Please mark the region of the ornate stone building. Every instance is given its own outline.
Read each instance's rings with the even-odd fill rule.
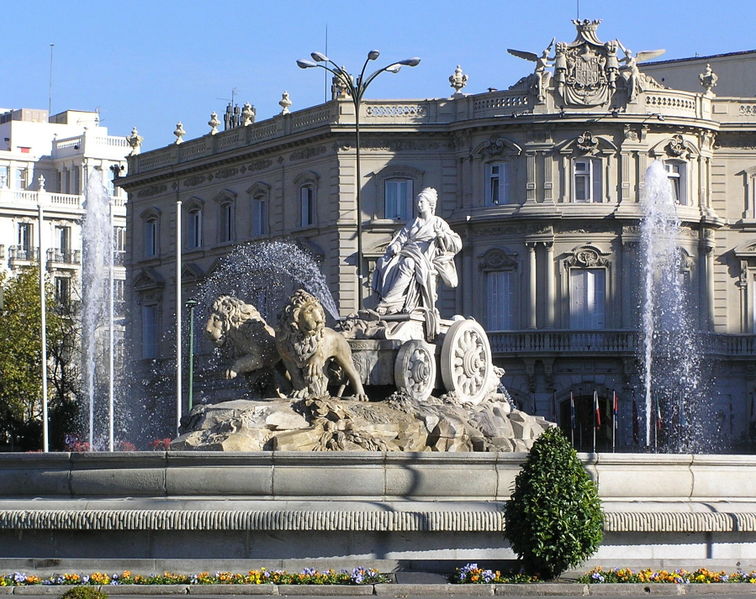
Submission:
[[[535,62],[535,70],[505,90],[465,96],[461,71],[452,77],[453,97],[427,100],[365,100],[361,109],[363,267],[369,272],[396,229],[412,214],[412,196],[427,185],[439,189],[438,211],[462,237],[464,247],[458,257],[459,287],[441,292],[438,306],[445,317],[458,313],[476,316],[488,330],[496,362],[506,368],[505,384],[524,409],[570,425],[569,396],[578,402],[577,445],[589,450],[590,404],[595,389],[605,415],[597,446],[606,449],[611,438],[610,392],[618,393],[617,447],[634,446],[633,404],[639,400],[638,343],[638,241],[644,171],[654,159],[663,160],[679,207],[683,277],[695,301],[700,329],[706,331],[707,359],[717,364],[713,413],[726,437],[737,443],[753,442],[756,430],[756,97],[718,98],[708,78],[699,92],[668,89],[640,71],[637,63],[659,53],[634,53],[617,41],[601,42],[597,33],[598,21],[576,21],[576,41],[549,45],[541,54],[512,50],[513,55]],[[350,99],[336,96],[331,102],[131,157],[123,187],[128,190],[130,330],[136,370],[145,372],[172,354],[173,340],[158,337],[175,319],[176,200],[181,200],[183,226],[180,235],[186,297],[235,245],[253,240],[290,237],[315,252],[343,315],[357,310],[357,294],[370,295],[367,282],[358,290],[355,277],[356,241],[354,115]],[[211,352],[203,343],[198,353]]]

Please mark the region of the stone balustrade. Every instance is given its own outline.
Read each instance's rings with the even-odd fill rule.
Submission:
[[[616,356],[636,354],[638,350],[640,333],[633,330],[557,330],[541,329],[543,330],[489,331],[488,335],[493,354],[497,357],[505,357],[514,354],[518,355],[555,353],[607,355]],[[756,352],[756,334],[728,334],[704,333],[702,346],[706,355],[722,355],[730,357],[752,357]]]

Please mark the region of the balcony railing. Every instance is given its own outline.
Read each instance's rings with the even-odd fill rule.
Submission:
[[[29,247],[21,245],[13,245],[8,248],[9,261],[12,265],[17,262],[31,262],[37,260],[38,256],[38,249],[33,247]]]
[[[81,265],[81,250],[72,250],[62,251],[56,248],[51,248],[47,250],[47,258],[48,262],[57,264],[68,265]]]
[[[640,332],[632,330],[522,330],[518,331],[492,331],[488,333],[493,354],[499,357],[514,356],[543,355],[552,353],[566,355],[575,354],[584,355],[624,357],[636,355],[639,346]],[[705,354],[756,359],[756,334],[733,334],[701,333],[700,344]]]

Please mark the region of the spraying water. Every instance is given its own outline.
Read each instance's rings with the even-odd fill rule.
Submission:
[[[276,323],[278,313],[292,292],[298,288],[303,288],[318,298],[327,312],[335,319],[339,318],[337,305],[313,256],[291,241],[277,240],[240,245],[224,257],[219,266],[203,283],[200,291],[199,306],[207,308],[218,295],[224,294],[233,295],[255,306],[269,322]]]
[[[104,370],[104,360],[98,360],[98,356],[105,356],[110,342],[108,323],[110,319],[109,302],[109,285],[113,263],[113,229],[111,223],[109,195],[104,185],[101,170],[94,169],[89,173],[85,195],[85,214],[82,225],[83,254],[82,275],[82,335],[85,389],[88,402],[88,440],[91,450],[95,447],[95,401],[98,375]]]
[[[642,279],[641,320],[642,339],[640,356],[645,402],[646,445],[679,452],[698,452],[712,436],[704,434],[704,414],[708,406],[709,394],[704,384],[702,355],[698,333],[694,323],[690,283],[682,262],[684,255],[680,245],[680,223],[669,178],[662,161],[653,162],[646,172],[643,202],[644,216],[641,226],[641,273]]]

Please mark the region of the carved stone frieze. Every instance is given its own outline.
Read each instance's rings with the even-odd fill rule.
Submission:
[[[205,175],[193,175],[183,180],[183,185],[188,187],[192,187],[200,184],[207,180]]]
[[[228,167],[217,170],[214,174],[215,178],[222,179],[231,177],[237,175],[240,170],[236,167]]]
[[[318,146],[305,148],[292,152],[289,156],[289,160],[293,161],[309,159],[322,154],[326,153],[327,149],[325,145]]]
[[[137,192],[137,197],[142,198],[157,195],[166,191],[168,187],[164,184],[159,184],[155,185],[152,185],[142,189]]]
[[[450,140],[445,142],[417,140],[393,140],[379,139],[361,142],[360,151],[377,151],[390,152],[413,151],[423,151],[445,149],[454,150],[454,143]],[[338,151],[348,151],[353,149],[352,143],[345,143],[338,146]]]

